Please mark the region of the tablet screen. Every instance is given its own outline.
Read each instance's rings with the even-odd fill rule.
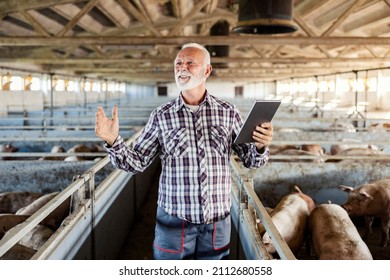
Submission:
[[[281,100],[257,100],[253,105],[239,133],[234,141],[234,144],[238,144],[254,142],[252,136],[256,126],[262,123],[266,122],[270,122],[275,114],[281,103]]]

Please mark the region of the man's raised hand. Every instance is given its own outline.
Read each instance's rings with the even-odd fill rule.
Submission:
[[[119,126],[118,111],[117,106],[114,106],[112,110],[112,117],[111,119],[107,118],[103,108],[99,106],[96,113],[95,128],[95,132],[98,137],[105,141],[110,145],[112,146],[118,136],[119,132]]]

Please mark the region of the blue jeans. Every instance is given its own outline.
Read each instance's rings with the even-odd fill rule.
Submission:
[[[155,238],[153,246],[154,252],[154,259],[158,260],[171,259],[169,260],[188,259],[193,259],[216,260],[221,259],[229,255],[229,251],[231,227],[231,220],[229,216],[224,219],[214,223],[208,224],[195,224],[170,215],[161,208],[159,206],[157,209],[155,233]]]

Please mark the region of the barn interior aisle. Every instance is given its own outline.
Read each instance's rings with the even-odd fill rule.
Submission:
[[[155,217],[156,213],[157,201],[157,197],[158,189],[152,187],[148,193],[145,201],[137,213],[126,241],[117,259],[124,260],[153,260],[153,249],[152,249],[154,237]]]

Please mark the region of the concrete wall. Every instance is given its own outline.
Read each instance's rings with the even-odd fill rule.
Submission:
[[[60,161],[28,161],[16,160],[14,161],[0,161],[0,192],[16,192],[21,191],[45,193],[61,191],[73,182],[73,177],[82,174],[97,163],[93,161],[70,162]],[[96,176],[96,182],[100,183],[113,169],[112,165],[108,165]]]
[[[44,97],[42,92],[38,91],[0,91],[0,96],[1,100],[0,105],[0,115],[7,115],[6,111],[7,112],[12,112],[14,111],[19,112],[35,110],[43,110],[44,102]]]

